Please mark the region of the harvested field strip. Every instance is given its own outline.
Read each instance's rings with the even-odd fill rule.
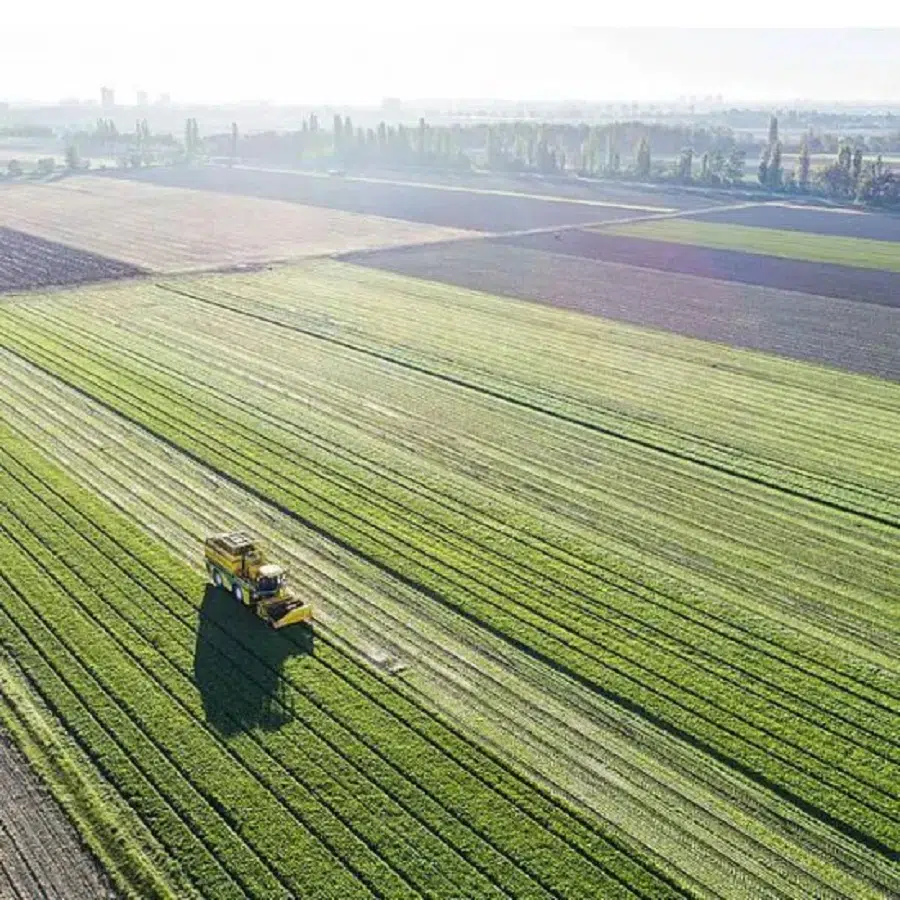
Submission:
[[[879,268],[845,265],[828,261],[812,262],[802,259],[702,246],[696,243],[677,243],[648,236],[623,235],[603,230],[570,229],[562,233],[558,240],[552,233],[502,236],[493,239],[496,243],[625,265],[809,294],[895,308],[900,307],[900,272]],[[716,232],[729,226],[705,225]],[[815,236],[809,240],[842,240]]]
[[[182,873],[171,863],[158,840],[139,819],[135,812],[101,775],[97,768],[53,714],[44,705],[13,659],[0,657],[0,721],[24,755],[44,789],[48,788],[68,819],[66,823],[92,851],[92,857],[112,883],[117,897],[139,900],[187,900],[198,896]],[[70,864],[56,845],[42,834],[35,834],[47,851],[65,860],[66,877],[74,880],[79,874],[79,866]],[[12,814],[25,826],[28,818],[16,804]],[[72,888],[59,892],[68,899],[81,896]],[[93,899],[103,893],[93,889],[86,895]],[[10,771],[19,787],[22,783],[15,771]],[[44,876],[52,876],[52,872],[43,871]]]
[[[288,560],[322,617],[356,646],[377,647],[380,655],[398,653],[415,664],[403,677],[449,713],[535,773],[615,821],[661,855],[666,869],[680,863],[678,877],[701,895],[748,896],[801,893],[832,897],[832,884],[841,895],[868,896],[871,889],[848,876],[855,871],[873,878],[873,864],[793,811],[730,776],[625,711],[592,696],[509,648],[491,648],[486,640],[421,593],[412,592],[260,502],[164,448],[162,444],[12,356],[4,362],[1,401],[32,440],[192,563],[196,564],[196,545],[203,535],[227,523],[263,534],[282,558]]]
[[[64,897],[68,900],[94,900],[105,897],[112,898],[111,886],[93,857],[79,840],[75,830],[14,743],[5,726],[0,723],[0,895],[10,898]],[[0,699],[0,721],[14,725],[5,696]],[[7,664],[0,660],[0,683],[9,681]],[[103,854],[109,859],[109,850]]]
[[[757,227],[705,222],[682,218],[604,227],[605,233],[750,253],[791,259],[900,272],[900,242],[813,234]]]
[[[780,715],[775,700],[760,692],[755,703],[741,690],[743,714],[738,714],[728,687],[730,662],[713,676],[689,660],[697,651],[666,636],[665,617],[648,633],[645,625],[636,631],[626,603],[645,605],[649,598],[614,574],[616,607],[607,607],[601,616],[596,608],[596,554],[577,546],[572,535],[565,536],[580,562],[541,543],[514,550],[511,557],[490,549],[496,527],[488,521],[459,521],[419,498],[387,493],[392,488],[326,460],[307,468],[303,483],[284,464],[298,446],[271,425],[263,425],[226,408],[191,389],[191,410],[180,409],[179,388],[168,377],[134,369],[134,379],[125,373],[131,368],[121,357],[109,388],[124,413],[148,415],[179,429],[182,444],[239,473],[249,482],[266,485],[277,471],[290,487],[275,498],[320,522],[320,526],[436,591],[482,621],[535,647],[550,648],[550,658],[564,659],[570,670],[657,715],[716,748],[733,764],[760,768],[759,776],[807,794],[813,810],[817,801],[866,829],[891,841],[896,810],[891,764],[885,758],[865,762],[881,741],[852,749],[840,739],[835,704],[818,688],[820,710],[806,723]],[[537,617],[521,606],[532,593],[537,606],[549,590],[561,607],[542,616],[543,631],[533,632]],[[109,376],[100,375],[106,354],[95,347],[92,361],[73,364],[73,370],[94,371],[92,390],[98,391]],[[778,750],[759,755],[752,752],[756,734],[775,740]],[[201,436],[222,432],[227,421],[231,437],[227,451]],[[442,547],[421,543],[437,522],[446,532]],[[532,584],[522,583],[517,566],[531,570]],[[564,578],[571,594],[562,598],[556,577]],[[875,793],[860,791],[859,780],[868,777]],[[365,500],[352,486],[356,479],[361,487],[374,499]],[[468,572],[453,561],[468,552]],[[508,592],[519,599],[513,606],[500,598]],[[541,530],[533,523],[520,520],[522,530]],[[384,530],[394,538],[388,547],[379,535]],[[734,654],[722,643],[723,661]],[[313,500],[317,494],[329,501],[321,507]],[[42,341],[33,335],[34,348]]]
[[[0,293],[29,290],[43,287],[69,285],[133,277],[141,274],[142,270],[138,267],[61,244],[46,240],[8,228],[0,227]]]
[[[188,746],[191,763],[181,774],[211,799],[222,822],[217,856],[235,873],[242,848],[256,846],[255,816],[265,816],[265,832],[291,842],[292,854],[280,854],[271,846],[256,858],[265,866],[238,881],[252,896],[280,896],[287,888],[307,896],[350,896],[372,892],[379,896],[507,895],[511,896],[634,895],[621,886],[625,879],[638,896],[669,896],[673,891],[555,806],[468,748],[455,744],[453,735],[319,640],[313,656],[303,655],[297,636],[256,641],[228,599],[209,589],[198,636],[196,629],[199,580],[154,548],[128,524],[80,491],[17,441],[9,440],[1,461],[3,480],[18,503],[4,514],[2,553],[16,563],[9,580],[10,612],[23,627],[19,634],[27,643],[41,627],[25,613],[27,597],[46,598],[44,632],[79,657],[129,718],[139,722],[177,768]],[[264,727],[234,729],[223,742],[204,722],[204,704],[216,702],[219,716],[239,718],[257,698],[258,679],[270,679],[274,659],[282,663],[280,705],[287,714],[274,732]],[[141,668],[131,681],[144,699],[136,706],[128,702],[129,687],[113,680],[120,666]],[[85,614],[102,627],[90,646],[79,645],[79,623]],[[170,733],[156,732],[149,720],[155,707],[166,710]],[[216,753],[230,760],[224,781],[209,771]],[[196,670],[202,656],[209,668],[205,680]],[[468,769],[453,759],[461,752],[469,754]],[[184,810],[192,818],[201,803]],[[611,878],[597,865],[610,864]],[[266,795],[276,804],[266,811]]]
[[[374,270],[423,280],[422,294],[436,295],[435,283],[443,281],[445,294],[454,288],[464,305],[470,291],[480,291],[591,315],[722,344],[752,349],[900,382],[900,309],[727,281],[727,273],[721,279],[671,272],[557,253],[551,246],[539,251],[485,241],[464,241],[413,250],[385,251],[352,259]]]

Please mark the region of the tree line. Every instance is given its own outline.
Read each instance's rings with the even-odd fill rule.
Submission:
[[[738,188],[820,195],[838,200],[890,207],[900,206],[900,180],[878,153],[872,159],[868,141],[840,139],[835,147],[833,160],[814,169],[812,159],[826,144],[819,135],[805,133],[797,149],[784,146],[777,117],[772,115],[753,178],[747,179],[747,158],[759,145],[747,137],[739,138],[728,128],[630,121],[597,125],[520,121],[443,125],[433,125],[420,118],[416,126],[379,124],[369,128],[356,127],[349,116],[334,115],[326,128],[312,112],[295,131],[241,134],[236,122],[227,133],[201,136],[197,118],[187,118],[182,142],[167,134],[152,134],[145,119],[136,121],[134,132],[120,132],[111,119],[98,119],[94,128],[70,136],[66,158],[67,168],[79,168],[81,155],[116,155],[120,164],[137,166],[161,162],[189,162],[209,157],[281,164],[324,164],[335,168],[368,166],[434,168],[444,170],[485,169],[498,172],[659,181],[719,188]],[[798,153],[796,163],[786,168],[783,156],[788,152]]]

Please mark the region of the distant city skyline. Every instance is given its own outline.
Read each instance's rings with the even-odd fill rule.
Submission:
[[[0,57],[0,96],[11,101],[57,102],[64,97],[100,100],[100,87],[113,89],[118,104],[134,104],[140,91],[152,102],[165,93],[179,103],[239,103],[377,105],[385,96],[411,101],[426,98],[547,102],[551,101],[668,103],[719,95],[734,105],[787,103],[803,98],[811,102],[900,104],[900,29],[636,29],[485,27],[474,33],[461,26],[435,28],[433,34],[412,27],[351,30],[334,26],[315,26],[297,31],[254,23],[237,25],[213,17],[209,26],[188,21],[176,27],[159,24],[96,27],[74,23],[62,29],[23,25]]]

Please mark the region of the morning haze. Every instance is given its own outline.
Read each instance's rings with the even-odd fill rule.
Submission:
[[[6,29],[0,65],[0,744],[0,896],[246,900],[531,900],[900,898],[900,117],[898,32],[449,27],[437,19],[363,29],[352,0],[339,8],[356,30],[286,20],[251,3],[240,27],[212,9],[203,25],[161,12],[165,0],[60,27],[60,0],[49,0],[41,29]],[[725,10],[756,21],[757,4]]]

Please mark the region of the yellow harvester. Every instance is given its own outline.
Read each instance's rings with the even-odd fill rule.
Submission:
[[[205,544],[205,560],[210,579],[218,587],[228,589],[239,602],[251,608],[270,626],[277,629],[294,623],[310,621],[312,616],[311,606],[297,598],[286,582],[286,573],[282,567],[268,562],[259,542],[244,532],[230,532],[207,537]]]

